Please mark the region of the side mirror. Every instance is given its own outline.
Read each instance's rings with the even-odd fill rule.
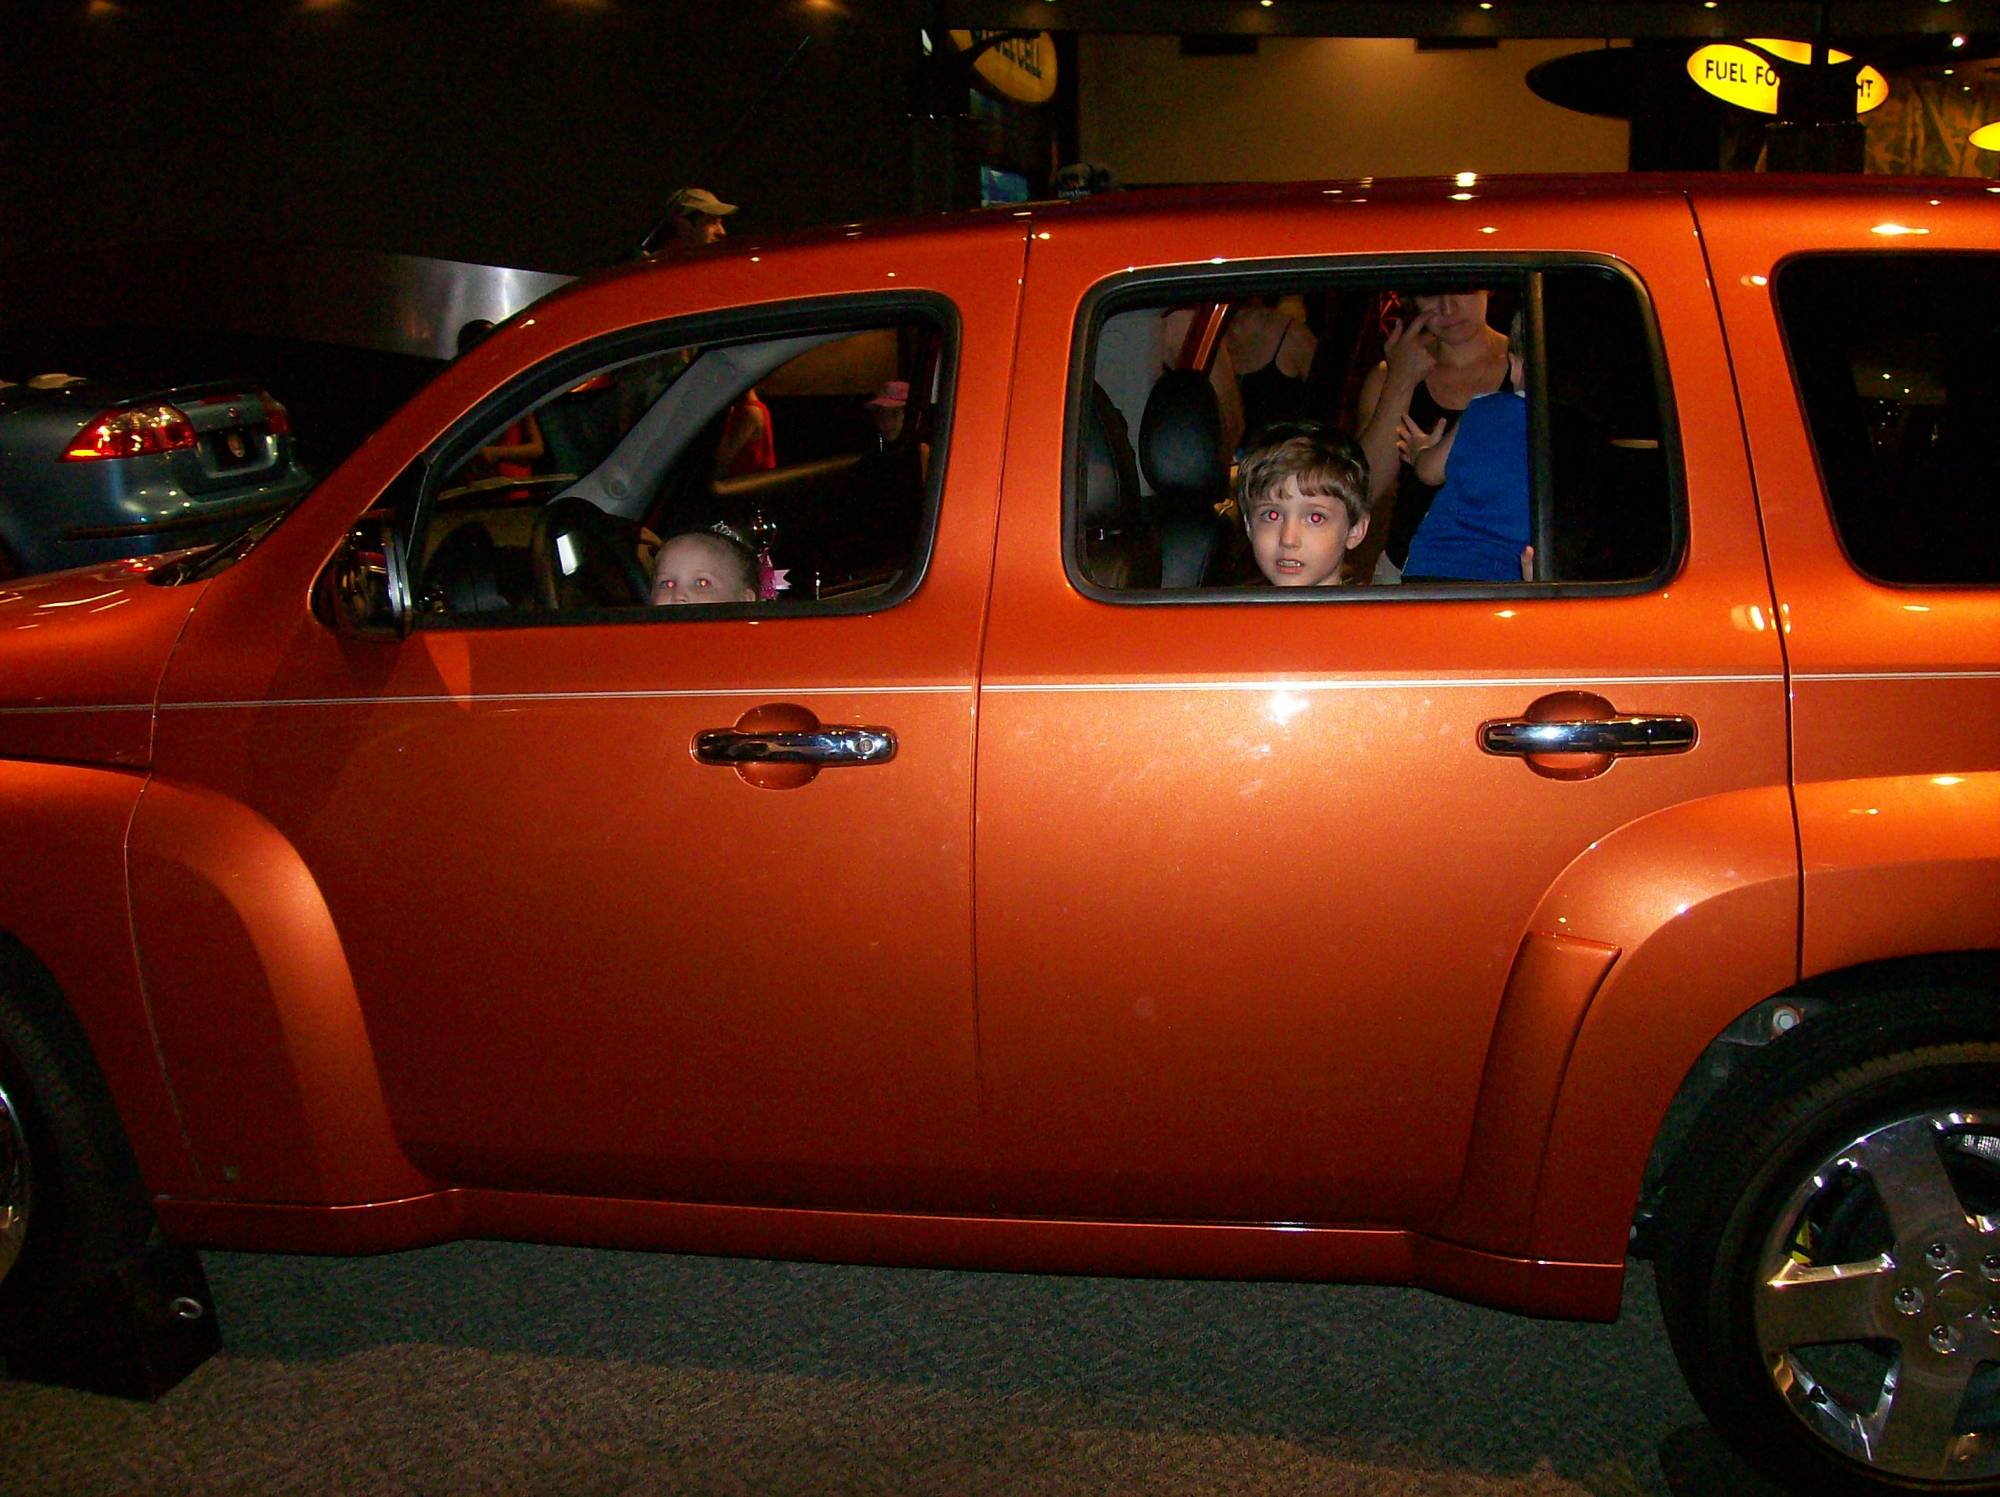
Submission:
[[[389,511],[376,510],[361,517],[322,578],[324,601],[337,628],[344,634],[375,638],[403,638],[410,632],[414,612],[408,576],[406,550]]]

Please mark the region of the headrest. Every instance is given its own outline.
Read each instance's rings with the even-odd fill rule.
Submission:
[[[1147,402],[1140,429],[1139,463],[1157,496],[1198,500],[1206,504],[1220,497],[1227,481],[1226,455],[1222,452],[1221,419],[1216,393],[1207,375],[1195,369],[1175,369],[1161,375]]]
[[[1089,528],[1115,527],[1131,522],[1138,498],[1137,471],[1125,420],[1103,386],[1093,383],[1085,408],[1082,430],[1083,481],[1082,486],[1082,523]]]

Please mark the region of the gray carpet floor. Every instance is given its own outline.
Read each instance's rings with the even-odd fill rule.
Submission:
[[[1485,1494],[1519,1497],[1664,1493],[1701,1497],[1743,1490],[1711,1457],[1661,1331],[1645,1265],[1634,1265],[1623,1319],[1610,1327],[1531,1321],[1402,1289],[1087,1279],[792,1265],[494,1244],[462,1244],[367,1260],[207,1255],[226,1349],[155,1405],[22,1384],[0,1384],[0,1488],[10,1497],[107,1493],[1154,1493]]]

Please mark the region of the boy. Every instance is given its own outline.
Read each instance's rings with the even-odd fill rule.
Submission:
[[[1348,554],[1365,538],[1369,520],[1369,474],[1366,456],[1351,437],[1315,421],[1299,421],[1268,426],[1239,464],[1235,496],[1258,568],[1269,582],[1280,587],[1340,586]]]

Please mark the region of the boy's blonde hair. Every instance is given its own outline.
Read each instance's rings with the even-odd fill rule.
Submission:
[[[1339,499],[1352,526],[1370,515],[1368,459],[1358,443],[1347,433],[1312,420],[1273,424],[1258,433],[1255,446],[1247,452],[1238,467],[1235,495],[1240,510],[1246,515],[1253,504],[1282,487],[1288,478],[1296,478],[1301,494]]]

